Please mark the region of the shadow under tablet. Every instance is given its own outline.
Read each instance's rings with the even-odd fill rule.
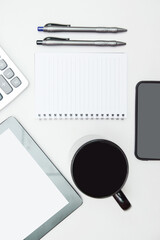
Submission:
[[[121,190],[127,178],[128,174],[128,162],[126,157],[123,151],[115,144],[113,142],[101,139],[96,139],[98,140],[93,140],[86,143],[79,148],[75,154],[72,161],[71,170],[72,176],[75,183],[80,190],[87,195],[91,197],[98,198],[102,198],[106,197],[113,196],[118,203],[122,209],[127,210],[131,205]]]

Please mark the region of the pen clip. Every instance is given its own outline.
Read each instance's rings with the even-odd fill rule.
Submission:
[[[49,23],[44,26],[45,27],[70,27],[71,25],[58,24],[54,23]]]
[[[65,41],[69,41],[71,39],[67,38],[63,38],[51,37],[47,37],[43,39],[47,41],[50,40],[51,40],[62,41],[60,40]]]

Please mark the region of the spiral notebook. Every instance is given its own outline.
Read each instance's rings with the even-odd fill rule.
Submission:
[[[36,118],[43,119],[105,119],[112,118],[121,119],[126,118],[127,114],[127,59],[126,54],[122,53],[71,53],[37,52],[35,55],[35,84]]]

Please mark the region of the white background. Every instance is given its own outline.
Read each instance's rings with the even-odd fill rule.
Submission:
[[[43,0],[26,1],[16,0],[12,1],[6,0],[1,2],[0,25],[0,44],[28,79],[30,83],[29,88],[11,104],[1,111],[0,122],[12,115],[16,117],[28,131],[54,163],[74,186],[70,172],[70,166],[71,160],[69,157],[70,150],[77,140],[86,135],[98,135],[114,142],[120,146],[126,154],[129,162],[130,170],[128,180],[123,190],[132,204],[132,208],[124,213],[112,197],[101,200],[92,199],[80,193],[84,202],[82,206],[61,223],[42,239],[47,240],[62,240],[66,239],[89,240],[105,239],[116,240],[160,240],[160,162],[143,162],[135,158],[134,151],[135,86],[139,80],[160,80],[160,0],[154,0],[83,0],[79,1],[73,0],[64,1],[58,0]],[[128,56],[128,117],[125,121],[108,120],[98,121],[94,120],[60,121],[39,121],[34,118],[34,52],[45,48],[35,44],[36,40],[53,34],[38,33],[36,29],[38,25],[43,25],[48,22],[64,23],[73,25],[96,26],[113,26],[124,27],[128,29],[127,33],[119,34],[115,35],[111,34],[89,34],[63,33],[55,34],[55,36],[87,39],[91,38],[96,39],[114,39],[127,42],[127,46],[116,48],[107,48],[79,47],[71,51],[92,51],[125,52]],[[65,51],[69,51],[67,47],[52,48],[47,51]]]

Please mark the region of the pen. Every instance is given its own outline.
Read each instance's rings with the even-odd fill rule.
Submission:
[[[70,25],[58,24],[53,23],[49,23],[44,26],[40,26],[36,29],[39,31],[48,32],[89,32],[106,33],[113,33],[126,32],[127,30],[128,29],[113,27],[80,27],[74,26],[74,27]]]
[[[52,46],[65,45],[70,46],[68,45],[81,46],[112,46],[112,47],[126,45],[126,43],[118,41],[112,40],[108,41],[104,40],[71,40],[68,38],[62,38],[48,37],[41,40],[37,40],[37,45]]]

